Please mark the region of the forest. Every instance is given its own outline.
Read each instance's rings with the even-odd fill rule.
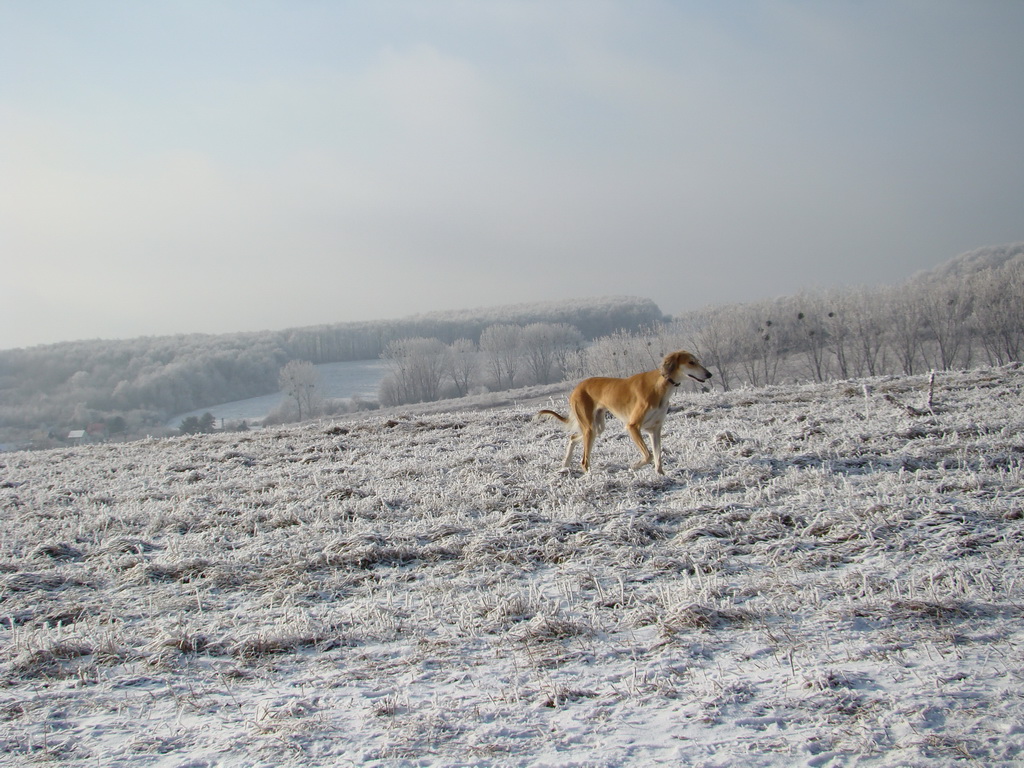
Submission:
[[[620,297],[422,315],[397,321],[337,325],[258,333],[77,342],[0,352],[0,439],[2,443],[42,447],[64,438],[70,429],[93,430],[103,439],[160,433],[160,425],[173,414],[278,391],[299,391],[283,370],[296,361],[313,364],[384,357],[390,369],[379,390],[379,406],[414,403],[599,375],[626,375],[653,367],[665,351],[687,347],[714,373],[713,386],[722,390],[777,384],[956,369],[1021,360],[1024,341],[1024,242],[974,250],[897,286],[810,291],[760,302],[699,308],[667,318],[651,300]],[[340,405],[315,401],[315,375],[304,373],[295,415],[276,414],[277,421],[337,412]]]
[[[87,340],[0,351],[0,443],[8,447],[47,447],[66,438],[71,430],[84,430],[97,438],[116,439],[160,433],[165,420],[174,414],[279,391],[281,369],[294,359],[317,364],[379,358],[393,340],[429,337],[448,344],[462,338],[475,344],[490,326],[570,322],[587,341],[621,330],[631,331],[661,323],[666,319],[652,300],[632,297],[608,297],[551,303],[525,304],[418,315],[399,320],[337,324],[275,331],[214,335],[197,334],[124,340]]]

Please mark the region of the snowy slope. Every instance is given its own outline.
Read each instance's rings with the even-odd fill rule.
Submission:
[[[376,413],[330,424],[0,456],[0,766],[52,761],[69,766],[700,766],[1011,766],[1024,762],[1024,489],[1024,370],[1010,367],[938,375],[929,406],[928,377],[896,378],[716,394],[679,394],[665,431],[667,477],[627,469],[635,450],[614,423],[600,440],[590,476],[559,471],[565,435],[525,406],[451,413]]]

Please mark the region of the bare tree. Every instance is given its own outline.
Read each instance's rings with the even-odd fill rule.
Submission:
[[[909,375],[915,372],[918,362],[922,357],[922,335],[923,328],[922,311],[917,291],[913,291],[903,288],[886,290],[885,320],[888,330],[888,343],[904,373]]]
[[[699,357],[703,365],[712,370],[719,385],[726,391],[730,390],[734,384],[736,363],[738,358],[742,333],[741,323],[737,321],[737,314],[733,306],[704,310],[695,317],[691,334],[695,347],[692,351]]]
[[[436,338],[393,339],[387,346],[382,356],[388,363],[391,373],[381,385],[380,396],[383,405],[436,401],[441,395],[441,388],[446,372],[450,370],[450,352],[448,347]]]
[[[559,380],[564,380],[568,378],[585,346],[583,335],[576,327],[566,324],[557,324],[557,328],[561,328],[561,333],[556,333],[556,341],[554,353],[555,377]]]
[[[544,384],[563,379],[566,373],[568,355],[582,346],[582,337],[578,330],[567,324],[535,323],[524,327],[522,341],[524,358],[533,383]]]
[[[828,311],[820,297],[807,294],[802,294],[796,298],[797,306],[801,307],[796,314],[795,330],[810,373],[819,383],[827,378],[826,358],[829,341]]]
[[[851,373],[858,375],[880,375],[886,369],[886,330],[884,298],[878,291],[860,290],[847,296],[844,303],[845,309],[842,314],[844,324],[850,335]]]
[[[498,324],[487,327],[480,335],[480,349],[498,390],[514,388],[521,353],[523,331],[521,326],[509,324]]]
[[[972,296],[957,283],[944,283],[925,287],[920,292],[921,323],[935,350],[932,367],[944,370],[952,368],[963,350],[966,340],[967,320],[971,312]]]
[[[970,326],[985,352],[989,363],[1000,365],[1020,360],[1024,351],[1024,262],[1009,263],[1000,269],[988,269],[969,280],[968,288],[975,298],[974,308],[970,322]]]
[[[476,344],[470,339],[462,338],[454,341],[449,348],[449,375],[455,387],[456,393],[460,396],[468,395],[476,381],[479,369],[479,355]]]
[[[753,386],[771,385],[775,383],[781,358],[781,328],[772,317],[774,306],[766,304],[744,306],[737,316],[743,320],[744,328],[740,341],[738,352],[741,367],[746,375],[748,383]]]
[[[299,421],[312,416],[320,404],[319,388],[319,376],[314,365],[307,361],[292,360],[281,369],[279,380],[281,390],[296,406]]]
[[[625,377],[647,369],[653,354],[651,350],[653,343],[652,339],[623,331],[619,331],[610,335],[595,340],[586,350],[586,369],[583,375],[593,375]]]

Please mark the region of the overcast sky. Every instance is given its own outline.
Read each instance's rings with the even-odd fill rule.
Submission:
[[[898,282],[974,247],[1024,240],[1024,7],[1020,0],[802,2],[522,1],[130,0],[0,0],[0,349],[83,338],[268,329],[407,316],[419,312],[619,294],[650,297],[667,313],[821,288]]]

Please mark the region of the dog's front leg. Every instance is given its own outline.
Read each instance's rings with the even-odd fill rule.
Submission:
[[[651,463],[652,459],[652,453],[648,448],[638,425],[630,424],[627,428],[628,433],[641,452],[643,458],[632,465],[632,470],[637,470]]]
[[[662,460],[662,455],[661,432],[660,426],[651,429],[652,441],[655,471],[659,474],[663,475]]]

